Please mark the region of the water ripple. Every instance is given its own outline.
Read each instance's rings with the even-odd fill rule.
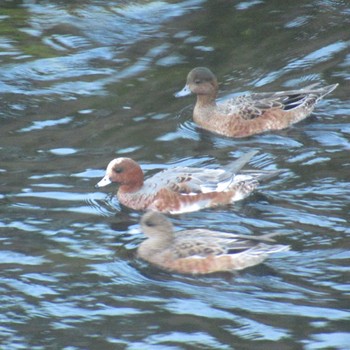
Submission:
[[[9,1],[2,3],[0,19],[2,34],[0,39],[1,161],[0,227],[1,301],[1,349],[106,349],[241,349],[348,348],[349,293],[349,158],[350,108],[347,87],[350,63],[348,29],[350,8],[345,1],[297,1],[292,3],[260,1],[215,2],[196,0],[172,1],[30,1]],[[147,176],[175,165],[213,167],[226,163],[253,149],[259,151],[246,168],[271,170],[284,169],[280,175],[264,184],[249,198],[234,205],[169,217],[176,229],[207,228],[250,235],[278,232],[278,243],[291,245],[291,251],[273,256],[262,264],[234,273],[220,273],[207,276],[179,275],[162,271],[137,258],[137,248],[144,238],[139,223],[141,213],[122,207],[115,196],[116,186],[97,191],[94,187],[110,159],[121,155],[139,161]],[[293,88],[318,81],[324,84],[339,83],[339,87],[319,103],[309,118],[288,129],[240,139],[225,138],[202,130],[191,119],[195,99],[177,100],[172,94],[183,86],[188,71],[195,66],[209,66],[220,79],[220,99],[228,98],[242,91]]]

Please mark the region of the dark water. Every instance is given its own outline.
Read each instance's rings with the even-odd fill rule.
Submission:
[[[349,219],[350,185],[350,4],[346,1],[162,1],[2,1],[0,8],[0,177],[1,181],[0,258],[0,349],[309,349],[350,349]],[[225,163],[252,149],[260,150],[249,166],[260,169],[285,169],[281,175],[262,186],[253,196],[234,206],[175,216],[171,219],[176,226],[186,228],[203,227],[247,234],[283,233],[278,242],[291,245],[292,251],[276,255],[263,264],[235,274],[219,274],[203,277],[182,276],[163,272],[135,259],[136,248],[142,239],[138,224],[140,214],[120,206],[113,196],[114,187],[96,191],[94,186],[104,173],[105,165],[116,156],[129,156],[140,162],[145,170],[151,172],[173,165],[214,166]],[[268,91],[299,87],[318,80],[324,84],[340,83],[339,88],[321,102],[312,117],[287,130],[236,140],[215,136],[196,128],[190,117],[194,98],[175,100],[172,94],[182,88],[188,71],[198,65],[210,67],[219,77],[222,98],[245,90]]]

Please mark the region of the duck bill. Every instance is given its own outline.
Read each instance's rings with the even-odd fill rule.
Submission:
[[[186,86],[180,91],[174,94],[174,95],[176,98],[181,97],[187,96],[191,94],[191,91],[188,85],[184,85]]]
[[[94,186],[97,188],[103,187],[108,185],[112,183],[112,182],[108,176],[106,175]]]

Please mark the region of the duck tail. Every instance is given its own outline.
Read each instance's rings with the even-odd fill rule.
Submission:
[[[273,232],[271,233],[270,233],[258,236],[252,235],[247,235],[239,234],[235,235],[235,237],[246,240],[253,241],[261,243],[274,243],[276,242],[275,237],[284,235],[284,234],[277,232]]]
[[[244,166],[244,165],[248,163],[253,156],[255,156],[258,152],[257,150],[253,150],[253,151],[248,152],[236,160],[228,164],[224,167],[226,171],[227,171],[233,174],[237,174]]]
[[[323,97],[327,95],[336,89],[339,84],[337,83],[338,84],[334,84],[330,85],[317,89],[317,91],[319,95],[317,99],[319,100],[323,98]]]
[[[319,87],[320,83],[315,83],[310,85],[309,85],[299,90],[299,92],[305,95],[309,95],[310,94],[315,96],[317,101],[321,99],[336,89],[339,84],[338,83],[325,86],[321,87]],[[296,96],[298,93],[298,92],[297,90],[293,91],[288,91],[293,93],[295,92]]]
[[[290,246],[286,245],[277,244],[273,245],[266,245],[263,243],[262,243],[257,246],[257,249],[252,248],[254,249],[251,250],[255,253],[262,254],[267,254],[269,255],[274,253],[288,251],[290,250]]]
[[[285,171],[283,170],[244,170],[239,174],[244,175],[249,175],[260,183],[266,181],[279,175]]]

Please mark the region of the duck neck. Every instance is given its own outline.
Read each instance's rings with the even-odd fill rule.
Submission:
[[[161,253],[172,245],[172,238],[170,237],[153,237],[147,239],[143,241],[139,248],[139,254],[146,256],[156,256]]]
[[[167,248],[171,245],[172,239],[171,235],[170,237],[166,236],[167,237],[157,237],[157,238],[153,240],[152,244],[153,244],[155,249],[158,250],[163,250]]]
[[[119,187],[119,191],[121,192],[130,193],[136,192],[141,189],[142,185],[143,187],[143,181],[142,183],[136,182],[138,183],[132,183],[124,184]]]
[[[197,97],[197,105],[202,106],[210,106],[215,107],[216,105],[216,95],[210,95],[198,94]]]

